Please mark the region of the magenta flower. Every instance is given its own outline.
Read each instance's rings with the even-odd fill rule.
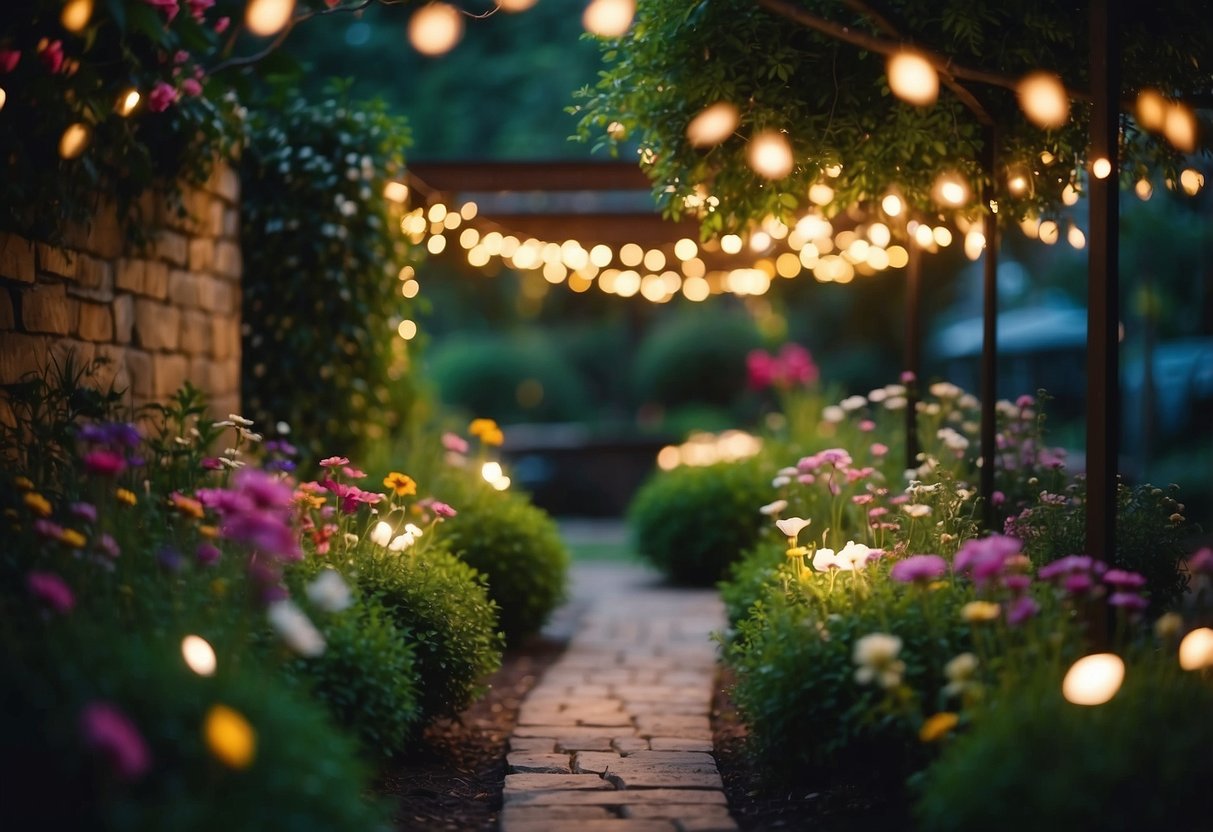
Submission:
[[[178,13],[180,9],[178,0],[144,0],[147,4],[152,6],[162,12],[166,18],[166,23],[171,23]]]
[[[434,501],[430,507],[437,517],[450,518],[457,515],[457,511],[449,505],[440,501]]]
[[[58,524],[40,517],[33,524],[34,531],[40,536],[46,538],[54,540],[58,540],[63,536],[64,528]]]
[[[355,467],[348,466],[344,466],[342,470],[345,476],[351,479],[361,479],[367,476],[365,472]]]
[[[1093,588],[1094,584],[1090,574],[1082,572],[1074,572],[1064,576],[1061,583],[1062,588],[1069,594],[1074,595],[1079,595],[1087,593]]]
[[[1020,594],[1025,592],[1031,586],[1031,580],[1029,576],[1021,574],[1012,574],[1010,575],[1005,575],[1002,580],[1003,586],[1015,594]]]
[[[196,21],[202,22],[207,11],[214,6],[216,0],[186,0],[188,6],[189,6],[191,14]]]
[[[905,583],[913,583],[924,584],[942,577],[947,573],[947,563],[942,557],[932,554],[921,554],[909,557],[894,564],[890,572],[890,576],[893,580]]]
[[[1049,580],[1076,572],[1088,572],[1095,568],[1096,561],[1088,555],[1070,555],[1058,559],[1044,566],[1039,570],[1038,575],[1042,580]]]
[[[349,465],[349,459],[345,457],[335,456],[323,459],[319,463],[320,467],[331,468]]]
[[[469,443],[458,435],[451,432],[445,432],[441,438],[441,442],[445,450],[456,453],[465,454],[469,451]]]
[[[229,28],[231,21],[230,17],[225,16],[218,19],[214,27],[214,32],[217,34],[222,34]]]
[[[54,611],[60,613],[70,612],[75,606],[75,597],[70,588],[61,577],[54,573],[42,571],[33,571],[27,574],[27,588],[33,597]]]
[[[6,73],[10,73],[14,71],[20,60],[21,55],[20,51],[11,49],[0,49],[0,72]]]
[[[1010,626],[1018,626],[1034,616],[1039,612],[1039,606],[1031,596],[1025,594],[1020,596],[1007,608],[1006,615],[1007,621]]]
[[[902,384],[910,384],[916,381],[916,375],[911,371],[905,370],[907,371],[902,371],[899,378]]]
[[[1213,574],[1213,547],[1203,547],[1188,557],[1188,565],[1191,572],[1196,573],[1200,573]]]
[[[91,474],[102,476],[116,476],[126,469],[126,460],[122,455],[111,450],[105,449],[94,449],[84,454],[82,459],[85,469]]]
[[[218,458],[208,457],[201,460],[201,467],[206,470],[220,470],[224,467]]]
[[[991,503],[995,506],[1000,506],[1006,503],[1006,496],[1004,492],[995,490],[991,496]]]
[[[168,109],[177,100],[178,94],[175,88],[171,85],[163,81],[159,81],[154,86],[148,96],[148,110],[152,112],[162,112]]]
[[[183,93],[191,97],[196,97],[202,94],[203,88],[201,83],[197,80],[193,78],[187,78],[182,82],[181,87]]]
[[[1144,576],[1139,573],[1131,571],[1118,569],[1110,569],[1103,576],[1104,582],[1120,589],[1139,589],[1145,586],[1146,580]]]
[[[954,560],[954,568],[958,572],[966,575],[978,585],[986,584],[1001,573],[1008,560],[1022,550],[1022,543],[1018,539],[1001,535],[992,535],[985,538],[973,539],[966,542],[957,553]]]
[[[62,45],[62,41],[58,40],[52,41],[44,41],[44,45],[40,44],[38,51],[39,57],[46,68],[51,74],[55,74],[59,72],[63,66],[65,60]]]
[[[1108,599],[1108,604],[1133,613],[1142,612],[1147,608],[1148,603],[1144,597],[1134,592],[1119,591],[1113,593]]]
[[[96,523],[98,518],[98,513],[96,508],[93,504],[85,502],[77,502],[70,505],[70,510],[71,514],[76,517],[91,523]]]
[[[863,419],[858,424],[858,429],[863,432],[873,432],[876,428],[876,423],[869,419]]]
[[[208,542],[202,542],[197,547],[195,551],[195,557],[198,563],[203,566],[209,566],[217,562],[221,557],[221,551],[215,546]]]
[[[100,551],[112,559],[118,558],[121,550],[114,538],[107,532],[103,532],[97,540],[97,546]]]
[[[86,745],[101,753],[109,761],[116,776],[121,780],[132,781],[139,779],[151,768],[151,754],[146,742],[135,725],[125,714],[109,703],[97,701],[89,703],[82,711],[79,720],[80,731]]]

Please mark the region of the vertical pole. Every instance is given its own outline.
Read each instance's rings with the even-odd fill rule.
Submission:
[[[1093,0],[1090,9],[1090,57],[1092,104],[1090,135],[1090,160],[1105,159],[1111,163],[1111,173],[1104,178],[1089,176],[1090,232],[1088,283],[1087,423],[1087,480],[1086,553],[1115,563],[1115,526],[1119,422],[1119,321],[1118,226],[1119,219],[1118,156],[1119,71],[1114,0]]]
[[[921,307],[922,259],[921,250],[912,237],[907,243],[908,257],[906,279],[904,369],[913,375],[913,380],[907,384],[905,424],[906,438],[906,470],[917,469],[919,448],[917,428],[917,415],[918,391],[922,385],[921,350]]]
[[[997,354],[997,318],[998,306],[997,265],[998,255],[997,216],[994,209],[995,160],[997,156],[997,135],[993,125],[984,127],[982,165],[986,180],[983,189],[985,251],[983,261],[983,340],[981,366],[981,461],[980,482],[983,501],[983,520],[986,528],[993,530],[996,525],[996,513],[993,501],[996,446]]]

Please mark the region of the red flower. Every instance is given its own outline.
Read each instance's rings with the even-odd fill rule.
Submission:
[[[205,16],[205,12],[214,6],[216,0],[186,0],[192,15],[196,21],[201,22]]]
[[[177,100],[178,94],[174,87],[166,82],[160,81],[153,88],[148,97],[148,109],[152,112],[163,112]]]
[[[64,57],[62,43],[60,40],[49,41],[44,39],[38,44],[38,55],[49,72],[53,74],[58,73],[63,66],[64,62]]]
[[[178,0],[145,0],[146,3],[158,9],[165,14],[167,23],[171,23],[180,10],[179,4]]]
[[[28,573],[26,581],[29,592],[38,600],[57,612],[62,613],[70,612],[74,607],[75,601],[74,594],[64,580],[55,573],[38,571]]]
[[[21,56],[20,50],[0,49],[0,72],[9,73],[13,72],[18,64]]]

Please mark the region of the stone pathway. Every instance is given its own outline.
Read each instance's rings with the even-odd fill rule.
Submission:
[[[730,816],[712,750],[709,716],[715,678],[717,648],[709,635],[725,626],[723,607],[714,591],[658,587],[656,575],[636,566],[588,563],[574,566],[572,598],[548,630],[570,635],[567,651],[524,700],[510,746],[500,832],[548,832],[614,830],[621,832],[725,832],[739,828]]]

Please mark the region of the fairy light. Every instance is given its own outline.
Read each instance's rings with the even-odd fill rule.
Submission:
[[[934,245],[934,236],[931,227],[925,224],[920,224],[914,229],[913,233],[914,239],[920,248],[927,249]]]
[[[1135,106],[1136,120],[1144,129],[1155,132],[1162,132],[1165,126],[1168,104],[1165,98],[1159,93],[1152,89],[1143,89],[1138,94]]]
[[[891,218],[899,217],[903,210],[903,202],[899,196],[895,194],[888,194],[882,199],[881,206],[885,214]]]
[[[1192,630],[1180,641],[1178,656],[1179,662],[1182,669],[1188,671],[1195,671],[1213,667],[1213,629],[1203,627]]]
[[[742,248],[742,241],[739,235],[733,234],[727,234],[721,237],[720,243],[721,249],[725,254],[738,254]]]
[[[635,0],[592,0],[585,10],[582,19],[584,28],[591,34],[601,37],[615,38],[624,35],[630,26],[635,13]]]
[[[1089,706],[1101,705],[1111,700],[1120,688],[1124,680],[1125,670],[1124,661],[1112,653],[1101,653],[1086,656],[1076,661],[1070,668],[1063,679],[1062,692],[1065,699],[1074,704]]]
[[[1091,166],[1092,174],[1099,179],[1105,179],[1110,175],[1112,168],[1111,162],[1107,158],[1101,157],[1092,161]]]
[[[418,294],[420,290],[420,283],[416,280],[411,279],[406,281],[402,284],[401,291],[402,296],[407,299],[415,298]]]
[[[1152,185],[1148,179],[1142,178],[1135,183],[1134,189],[1137,196],[1143,201],[1147,201],[1152,197],[1153,191]]]
[[[824,206],[829,204],[834,198],[835,193],[832,187],[824,183],[816,183],[809,188],[809,197],[810,201],[819,206]]]
[[[1068,206],[1074,206],[1079,200],[1079,193],[1072,183],[1066,185],[1062,192],[1062,203]]]
[[[928,106],[934,103],[938,97],[939,81],[937,72],[927,59],[920,53],[910,50],[900,50],[889,56],[886,62],[886,68],[890,89],[898,98],[917,106]]]
[[[275,35],[287,25],[290,20],[295,8],[295,0],[250,0],[246,10],[245,19],[247,29],[256,36],[265,37]]]
[[[772,240],[770,235],[764,231],[757,231],[750,236],[749,245],[752,252],[759,253],[763,253],[770,249],[772,245]]]
[[[1086,237],[1082,230],[1077,225],[1071,225],[1067,232],[1067,241],[1075,250],[1080,250],[1086,247]]]
[[[969,230],[965,235],[963,245],[965,255],[970,260],[974,261],[980,258],[985,248],[986,242],[985,235],[980,231],[974,228]]]
[[[969,194],[968,185],[956,174],[948,173],[940,176],[937,180],[934,187],[935,198],[941,203],[952,206],[959,206],[964,204],[968,198]]]
[[[784,135],[775,131],[766,131],[756,134],[751,140],[747,149],[747,160],[751,168],[762,177],[773,180],[782,179],[791,173],[794,166],[794,159],[791,146]]]
[[[677,259],[684,262],[689,260],[697,255],[698,251],[698,246],[694,241],[688,238],[682,238],[675,243],[674,252]]]
[[[397,327],[397,331],[399,335],[403,340],[408,341],[416,337],[418,329],[417,323],[412,320],[407,319],[402,321]]]
[[[399,204],[403,204],[407,202],[409,197],[409,189],[407,185],[401,182],[391,181],[384,185],[384,198],[391,202]]]
[[[93,0],[70,0],[64,5],[60,18],[61,22],[65,30],[74,33],[79,33],[85,29],[91,19],[94,8]]]
[[[620,248],[619,255],[619,262],[625,266],[632,267],[640,265],[644,257],[644,251],[642,247],[634,243],[627,243]]]
[[[497,0],[498,5],[502,10],[513,13],[517,13],[525,11],[533,7],[539,0]]]
[[[1045,220],[1038,225],[1037,232],[1037,236],[1039,240],[1047,245],[1053,245],[1059,238],[1059,228],[1056,222],[1051,220]]]
[[[141,95],[137,89],[130,88],[119,97],[115,110],[120,116],[127,117],[131,115],[141,102]]]
[[[82,155],[87,148],[91,138],[91,130],[86,124],[79,122],[70,125],[66,128],[61,136],[58,149],[61,157],[66,160],[75,159]]]
[[[1205,177],[1202,173],[1192,168],[1187,168],[1180,173],[1180,184],[1184,192],[1190,196],[1194,196],[1198,194],[1205,184]]]
[[[1061,79],[1057,75],[1043,71],[1038,71],[1026,75],[1017,83],[1016,90],[1020,107],[1031,122],[1043,129],[1056,129],[1065,125],[1069,119],[1070,103]]]
[[[1195,115],[1187,106],[1176,102],[1172,102],[1167,105],[1162,131],[1167,140],[1178,150],[1187,153],[1195,153],[1197,127]]]
[[[686,132],[688,140],[693,147],[711,147],[721,143],[731,135],[739,123],[740,115],[736,106],[729,102],[722,101],[708,106],[693,118],[687,125]]]
[[[643,259],[643,266],[651,272],[659,272],[664,269],[666,262],[666,258],[663,252],[657,249],[651,249],[645,252]]]
[[[891,240],[891,233],[889,228],[885,224],[877,222],[869,226],[867,230],[867,236],[873,245],[883,248],[888,246]]]
[[[463,16],[457,8],[445,2],[433,2],[418,9],[410,18],[407,31],[409,41],[417,51],[424,55],[432,57],[442,55],[452,50],[462,37],[464,29]]]

